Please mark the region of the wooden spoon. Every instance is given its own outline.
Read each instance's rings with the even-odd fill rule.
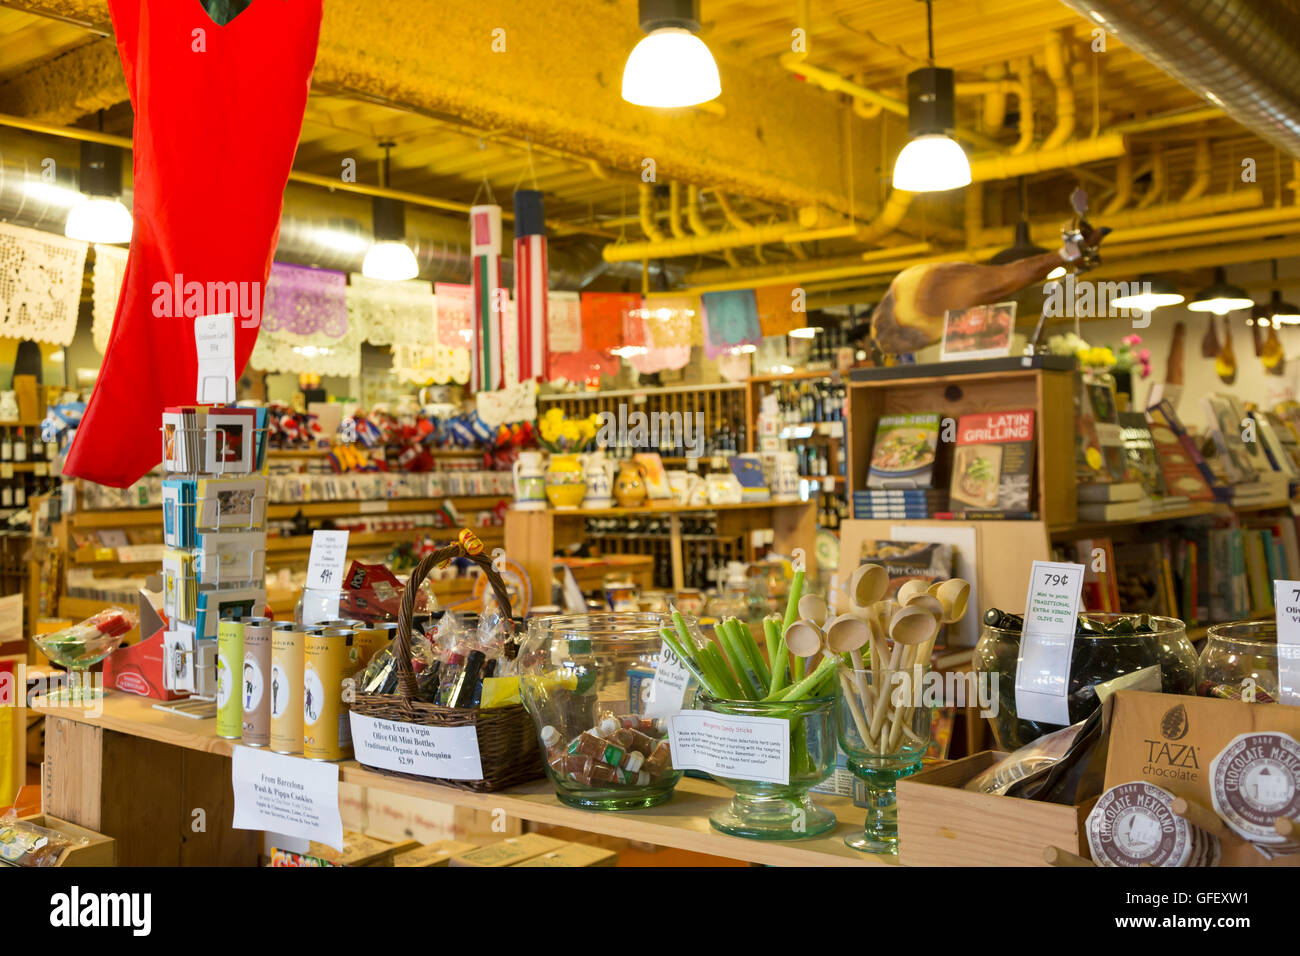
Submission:
[[[815,594],[805,594],[800,599],[797,606],[799,617],[821,627],[826,623],[828,612],[827,602],[822,596]]]
[[[926,581],[919,578],[914,578],[905,582],[898,588],[897,595],[897,599],[900,604],[906,605],[913,596],[917,594],[925,594],[930,584]]]
[[[944,610],[942,621],[947,624],[956,623],[963,618],[967,610],[970,592],[970,584],[962,578],[952,578],[941,584],[936,595]]]
[[[907,602],[905,606],[909,608],[915,607],[929,612],[934,615],[936,619],[941,620],[944,614],[944,607],[939,598],[928,593],[920,593],[912,596]]]
[[[790,652],[800,657],[810,657],[820,651],[822,644],[822,630],[814,623],[807,620],[800,619],[792,623],[785,633],[786,645]]]
[[[1221,345],[1217,337],[1215,319],[1212,313],[1207,315],[1207,331],[1202,340],[1201,351],[1203,358],[1216,359],[1221,349]]]
[[[883,598],[888,589],[889,577],[887,570],[879,564],[864,564],[857,568],[850,578],[848,591],[852,604],[866,607],[874,604]]]
[[[837,654],[859,651],[868,641],[871,633],[869,625],[855,614],[842,614],[832,619],[827,623],[825,633],[827,646]]]

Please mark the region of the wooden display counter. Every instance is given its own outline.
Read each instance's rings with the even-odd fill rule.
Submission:
[[[232,829],[231,755],[238,742],[215,736],[215,719],[195,720],[154,710],[152,700],[109,691],[99,713],[37,701],[34,708],[48,717],[43,783],[44,812],[116,839],[119,865],[256,865],[261,847],[261,833]],[[764,842],[725,835],[712,830],[707,816],[732,795],[728,789],[710,782],[683,777],[668,803],[645,810],[610,812],[579,810],[560,803],[547,779],[502,792],[483,794],[378,774],[350,761],[339,762],[342,782],[456,806],[491,811],[499,809],[514,818],[761,864],[803,866],[879,866],[896,864],[895,857],[864,854],[846,847],[844,836],[860,831],[867,812],[846,798],[813,793],[814,801],[835,813],[840,823],[826,836],[795,842]],[[203,810],[203,830],[195,829],[196,811]]]

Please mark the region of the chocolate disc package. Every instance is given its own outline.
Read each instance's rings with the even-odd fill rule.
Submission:
[[[1114,787],[1103,794],[1087,819],[1087,834],[1093,860],[1098,866],[1135,867],[1142,865],[1183,867],[1191,861],[1197,848],[1196,828],[1172,812],[1173,795],[1163,789],[1144,782],[1131,782]]]
[[[1294,819],[1300,816],[1300,743],[1286,734],[1273,732],[1257,732],[1238,735],[1215,757],[1210,766],[1210,785],[1214,809],[1237,834],[1251,843],[1268,845],[1271,851],[1294,852],[1297,848],[1274,829],[1275,820],[1284,816]]]

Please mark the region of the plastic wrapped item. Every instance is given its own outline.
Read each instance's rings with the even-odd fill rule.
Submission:
[[[64,851],[75,846],[85,845],[87,841],[21,820],[12,811],[0,819],[0,862],[9,865],[23,867],[43,867],[56,866]]]
[[[138,625],[138,616],[135,612],[114,606],[100,612],[71,627],[49,634],[34,635],[33,639],[51,661],[69,669],[86,669],[101,661],[117,648],[126,634]]]
[[[1087,719],[1036,739],[999,761],[964,785],[965,790],[993,795],[1006,795],[1013,789],[1024,789],[1024,782],[1041,781],[1048,771],[1066,756],[1089,724],[1099,721],[1100,710]]]

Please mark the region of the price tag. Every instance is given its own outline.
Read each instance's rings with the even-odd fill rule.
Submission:
[[[671,719],[669,729],[673,768],[679,770],[699,770],[724,778],[776,783],[785,786],[789,785],[789,754],[790,722],[785,718],[737,716],[692,710],[677,714]]]
[[[356,759],[366,765],[428,777],[464,780],[481,780],[483,775],[476,727],[472,726],[458,727],[436,727],[403,722],[394,722],[350,712],[351,730]]]
[[[680,713],[691,676],[673,650],[665,642],[660,649],[654,678],[650,685],[647,698],[644,703],[644,712],[646,716],[668,718]]]
[[[1284,704],[1300,705],[1300,581],[1275,580],[1274,587],[1278,657],[1278,679],[1279,701]]]
[[[1015,699],[1018,718],[1063,726],[1069,725],[1068,704],[1068,685],[1076,622],[1085,570],[1084,565],[1035,561],[1032,568],[1015,682]]]
[[[313,624],[337,618],[344,574],[349,531],[313,531],[313,536],[303,597],[303,624]]]
[[[358,503],[358,512],[362,514],[371,513],[385,513],[389,511],[389,502],[386,500],[363,500]]]
[[[235,333],[233,312],[195,317],[195,344],[198,363],[196,401],[200,403],[225,403],[235,401]]]
[[[232,761],[232,783],[235,802],[232,828],[270,831],[325,843],[341,851],[343,847],[343,831],[339,803],[339,765],[272,753],[265,750],[236,746]]]

